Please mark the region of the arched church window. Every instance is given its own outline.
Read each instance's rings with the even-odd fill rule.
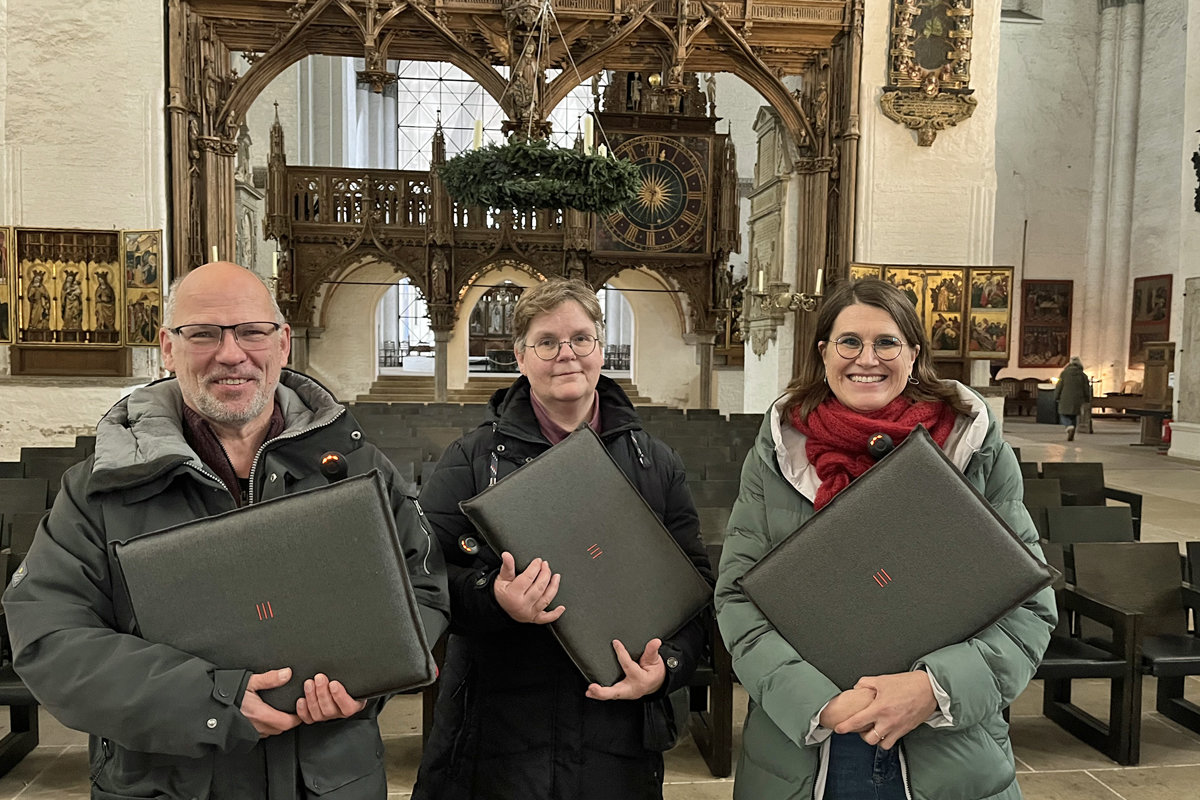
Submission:
[[[399,61],[397,70],[398,168],[402,170],[425,170],[429,168],[430,146],[440,113],[448,157],[473,147],[474,120],[481,120],[484,128],[484,144],[502,142],[500,130],[505,115],[498,103],[468,74],[451,64],[439,62]],[[585,82],[571,91],[549,116],[552,127],[551,139],[560,146],[570,146],[581,129],[580,120],[583,114],[594,109],[608,82],[607,73],[603,72],[596,83]],[[559,70],[547,70],[547,82],[559,75]],[[507,76],[507,67],[498,67],[500,74]]]
[[[472,310],[468,326],[469,332],[468,352],[471,369],[476,371],[501,372],[517,372],[512,340],[513,334],[512,318],[515,304],[524,288],[508,281],[491,288],[481,297]]]
[[[412,285],[408,277],[404,277],[389,289],[381,299],[377,308],[376,337],[380,368],[395,367],[410,372],[433,372],[433,359],[434,341],[425,300],[418,288]]]

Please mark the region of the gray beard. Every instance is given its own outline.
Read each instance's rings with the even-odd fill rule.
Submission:
[[[201,390],[195,400],[197,411],[207,418],[219,423],[230,424],[241,424],[246,423],[258,417],[265,409],[269,396],[265,389],[265,384],[259,383],[257,389],[248,406],[243,411],[235,411],[224,404],[208,392]]]

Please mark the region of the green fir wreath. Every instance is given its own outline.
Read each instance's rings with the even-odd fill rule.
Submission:
[[[640,171],[629,161],[611,156],[589,155],[551,144],[545,140],[530,140],[515,136],[505,145],[491,145],[462,153],[447,161],[440,169],[441,178],[451,196],[460,204],[524,211],[543,209],[571,208],[586,212],[605,213],[616,209],[635,197],[640,185]]]

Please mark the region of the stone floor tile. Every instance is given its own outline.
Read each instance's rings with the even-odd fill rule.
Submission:
[[[1096,778],[1094,773],[1081,771],[1053,772],[1031,774],[1027,773],[1019,774],[1018,782],[1025,800],[1118,800],[1120,796],[1107,789],[1101,781]]]
[[[1200,765],[1193,766],[1132,768],[1095,773],[1095,777],[1123,800],[1186,800],[1200,795]]]
[[[422,750],[421,736],[417,735],[389,736],[383,739],[385,747],[385,765],[387,773],[387,782],[390,791],[410,792],[415,783]]]
[[[0,779],[0,800],[11,800],[11,798],[52,797],[76,795],[87,798],[90,786],[86,748],[46,745],[39,745],[6,775]]]
[[[1013,717],[1011,721],[1011,737],[1014,753],[1020,769],[1036,772],[1051,770],[1078,770],[1113,767],[1116,763],[1068,733],[1047,718],[1040,717]]]
[[[686,783],[664,784],[663,791],[664,800],[731,800],[733,793],[733,783],[732,778],[724,781],[714,781],[699,783]]]
[[[422,697],[420,693],[401,695],[391,698],[378,717],[382,736],[402,736],[420,733],[422,728]]]

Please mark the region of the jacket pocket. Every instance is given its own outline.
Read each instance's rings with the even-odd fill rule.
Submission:
[[[171,800],[203,796],[207,794],[212,774],[212,757],[196,759],[128,750],[120,747],[109,740],[92,737],[89,742],[89,754],[92,797],[96,800]],[[162,787],[170,787],[172,794],[163,794]]]
[[[382,781],[384,774],[383,756],[384,749],[376,719],[346,719],[309,726],[301,726],[297,741],[300,770],[305,785],[313,794],[322,795],[330,793],[360,779],[376,773]]]
[[[962,729],[935,729],[920,725],[904,737],[904,742],[911,787],[917,800],[960,800],[964,798],[990,798],[1006,790],[1016,780],[1015,766],[1010,752],[981,724]]]

